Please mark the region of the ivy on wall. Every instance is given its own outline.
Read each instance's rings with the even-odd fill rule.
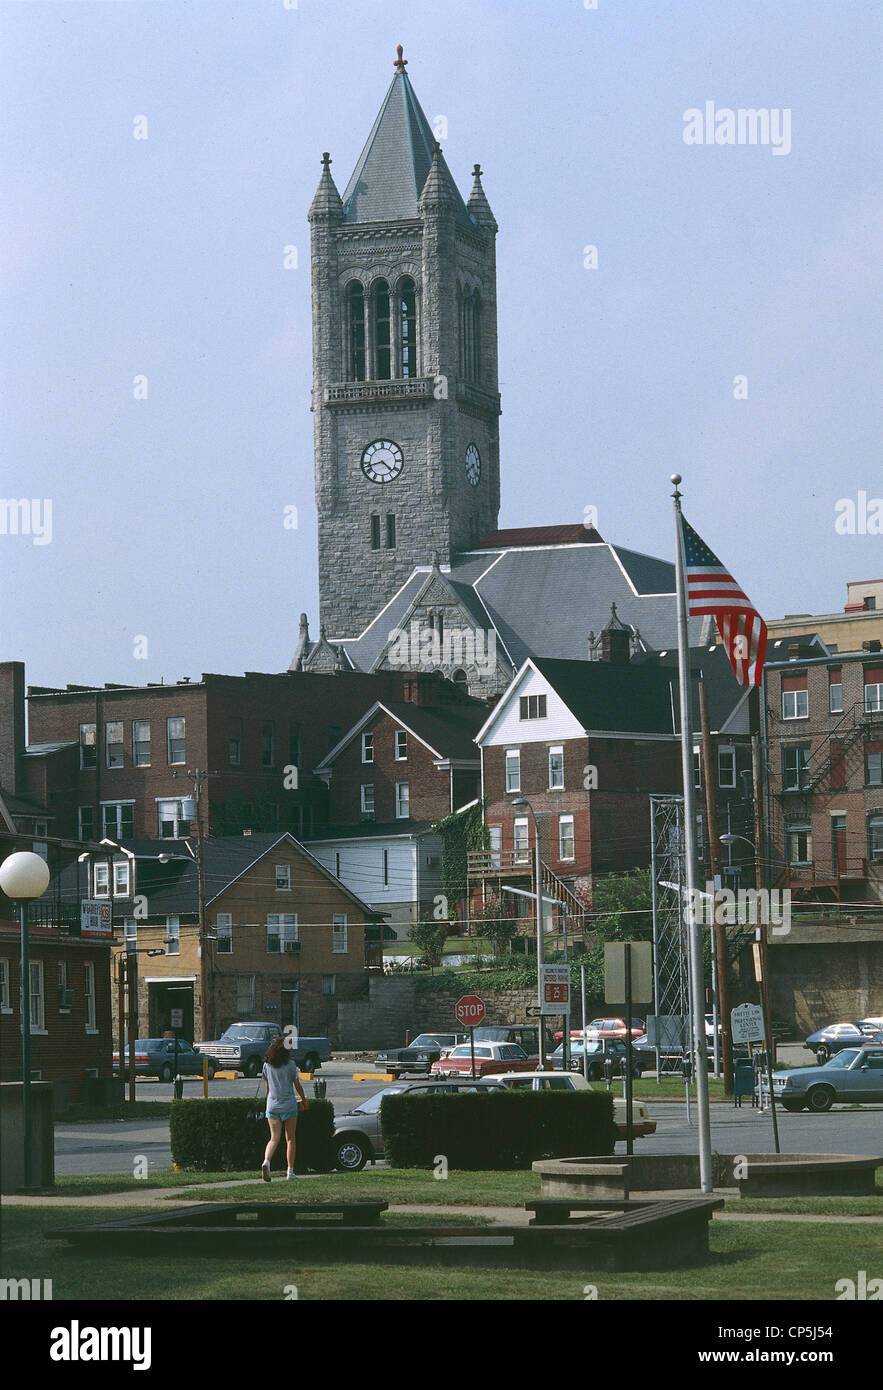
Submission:
[[[467,855],[469,850],[486,850],[490,848],[490,837],[484,818],[485,801],[479,799],[465,810],[457,811],[434,823],[432,830],[442,836],[442,881],[443,891],[450,904],[465,898],[467,891]]]

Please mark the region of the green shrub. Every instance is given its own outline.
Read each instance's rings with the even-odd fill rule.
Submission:
[[[608,1092],[569,1092],[489,1091],[485,1094],[477,1093],[426,1095],[396,1094],[385,1096],[380,1109],[386,1156],[392,1166],[431,1168],[438,1155],[444,1155],[450,1168],[471,1170],[528,1168],[535,1159],[612,1153],[617,1136],[613,1118],[613,1098]]]
[[[178,1168],[200,1171],[235,1172],[260,1168],[269,1131],[263,1107],[253,1098],[173,1100],[170,1119],[170,1139],[172,1158]],[[334,1111],[330,1101],[313,1099],[297,1121],[296,1172],[330,1170]],[[286,1168],[284,1133],[271,1162],[271,1168]]]

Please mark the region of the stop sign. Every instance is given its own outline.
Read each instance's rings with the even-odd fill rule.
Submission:
[[[477,995],[465,995],[458,1000],[454,1010],[457,1021],[464,1027],[470,1028],[479,1026],[484,1020],[486,1013],[485,1003]]]

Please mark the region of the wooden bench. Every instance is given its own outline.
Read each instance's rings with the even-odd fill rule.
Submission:
[[[570,1213],[574,1211],[587,1212],[598,1212],[604,1214],[628,1209],[630,1204],[627,1198],[595,1198],[589,1199],[542,1198],[523,1203],[525,1210],[534,1212],[530,1225],[554,1225],[570,1219]]]
[[[302,1217],[323,1218],[338,1218],[335,1224],[349,1227],[377,1226],[381,1216],[388,1208],[388,1203],[380,1200],[344,1201],[335,1202],[287,1200],[226,1203],[210,1202],[178,1209],[174,1214],[176,1222],[191,1226],[227,1227],[232,1229],[253,1224],[260,1227],[277,1226],[289,1228],[300,1223],[305,1227],[312,1223],[299,1221]],[[158,1224],[156,1218],[148,1216],[143,1220],[143,1225]]]

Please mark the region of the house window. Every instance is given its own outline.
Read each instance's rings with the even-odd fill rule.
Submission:
[[[166,916],[166,923],[165,947],[167,955],[178,955],[180,952],[180,921],[178,916]]]
[[[236,1011],[238,1016],[245,1019],[249,1018],[255,1011],[255,975],[242,975],[236,977]]]
[[[551,747],[549,751],[549,789],[564,789],[564,762],[563,747]]]
[[[65,960],[59,960],[58,965],[58,987],[60,991],[68,989],[68,962]]]
[[[136,949],[137,943],[137,921],[134,919],[124,919],[123,928],[125,946],[126,950],[132,950]]]
[[[400,353],[399,374],[401,378],[408,379],[417,376],[416,329],[416,295],[414,280],[408,277],[401,281],[399,289],[399,323]]]
[[[507,750],[505,756],[505,774],[506,792],[516,791],[520,790],[520,750]]]
[[[380,516],[373,513],[370,519],[371,529],[371,548],[378,551],[381,547],[381,520]]]
[[[150,752],[150,720],[134,720],[132,726],[133,748],[133,762],[136,767],[150,766],[151,761]]]
[[[130,872],[130,861],[126,858],[122,859],[116,858],[113,863],[114,885],[114,898],[127,898],[131,895]]]
[[[514,822],[514,856],[517,861],[526,861],[528,857],[528,818],[517,818]]]
[[[799,824],[793,824],[786,827],[786,849],[789,864],[796,865],[812,864],[812,831],[809,822]]]
[[[185,719],[181,717],[167,718],[167,760],[169,765],[182,764],[186,761]]]
[[[361,812],[363,816],[368,816],[373,817],[375,804],[374,799],[374,784],[362,784],[360,789],[361,793]]]
[[[841,713],[843,709],[842,668],[829,668],[829,713]]]
[[[105,728],[106,754],[106,768],[120,768],[124,766],[123,747],[123,721],[118,721],[106,723]]]
[[[808,689],[782,690],[782,716],[783,720],[795,719],[808,717]]]
[[[10,961],[3,957],[0,961],[0,1009],[3,1012],[12,1012],[11,999],[10,968]]]
[[[718,747],[718,783],[721,788],[736,788],[736,752],[734,747]]]
[[[520,697],[519,706],[519,716],[521,720],[545,718],[547,711],[547,697],[544,693],[536,695],[529,695]]]
[[[336,975],[332,974],[322,975],[322,983],[321,987],[323,996],[332,996],[336,994]]]
[[[392,549],[396,548],[396,519],[394,514],[386,514],[386,534],[385,545],[387,549]]]
[[[345,914],[333,914],[332,921],[332,953],[339,954],[348,953],[348,941],[347,918]]]
[[[865,712],[883,712],[883,669],[865,670],[864,687],[864,706]]]
[[[110,898],[110,869],[107,862],[96,862],[93,867],[93,898]]]
[[[502,825],[489,825],[488,829],[490,844],[490,866],[498,869],[501,865],[502,835]]]
[[[875,864],[883,863],[883,814],[876,812],[870,815],[867,822],[868,830],[868,859]]]
[[[44,967],[42,961],[30,961],[30,1026],[32,1030],[43,1031],[45,1027]]]
[[[883,752],[869,752],[865,754],[865,784],[869,786],[883,786]]]
[[[262,766],[266,768],[271,768],[275,766],[275,745],[274,726],[272,722],[264,724],[262,730]]]
[[[574,815],[559,816],[559,860],[573,860],[575,856],[574,827]]]
[[[103,834],[105,838],[118,840],[134,838],[134,802],[101,803]]]
[[[217,948],[218,954],[231,954],[233,949],[232,937],[233,927],[232,913],[217,913],[216,918],[216,926]]]
[[[290,877],[291,873],[291,869],[289,864],[275,864],[275,885],[276,891],[290,891],[291,887]]]
[[[80,759],[80,769],[86,769],[96,768],[97,764],[96,733],[96,724],[80,724],[79,729]]]
[[[373,305],[375,362],[373,376],[374,380],[389,380],[391,376],[391,334],[389,286],[385,280],[379,280],[375,286],[372,293]]]
[[[810,745],[794,745],[782,748],[783,790],[800,790],[804,785],[809,764],[810,752]]]
[[[180,838],[189,832],[189,820],[184,819],[182,801],[171,800],[157,802],[159,835],[160,838]]]
[[[300,768],[301,758],[301,727],[299,723],[289,723],[289,732],[288,739],[289,745],[288,758],[289,764]]]
[[[96,1011],[95,980],[95,964],[87,961],[84,965],[84,989],[85,1027],[87,1032],[97,1032]]]
[[[78,808],[78,824],[79,838],[82,840],[92,840],[94,837],[94,809],[91,805]]]
[[[267,954],[281,954],[298,941],[297,914],[267,914],[266,924],[267,934]]]
[[[242,754],[242,719],[232,720],[228,740],[228,761],[230,766],[240,766]]]
[[[407,732],[403,730],[397,730],[395,733],[395,760],[400,761],[407,760],[408,753],[407,750]]]
[[[409,818],[409,782],[396,782],[396,819],[402,819]]]
[[[347,376],[349,380],[361,381],[365,380],[365,315],[364,292],[361,284],[354,281],[348,286],[347,295],[348,325],[348,349]]]
[[[369,764],[374,762],[374,738],[373,733],[362,733],[362,764]]]

